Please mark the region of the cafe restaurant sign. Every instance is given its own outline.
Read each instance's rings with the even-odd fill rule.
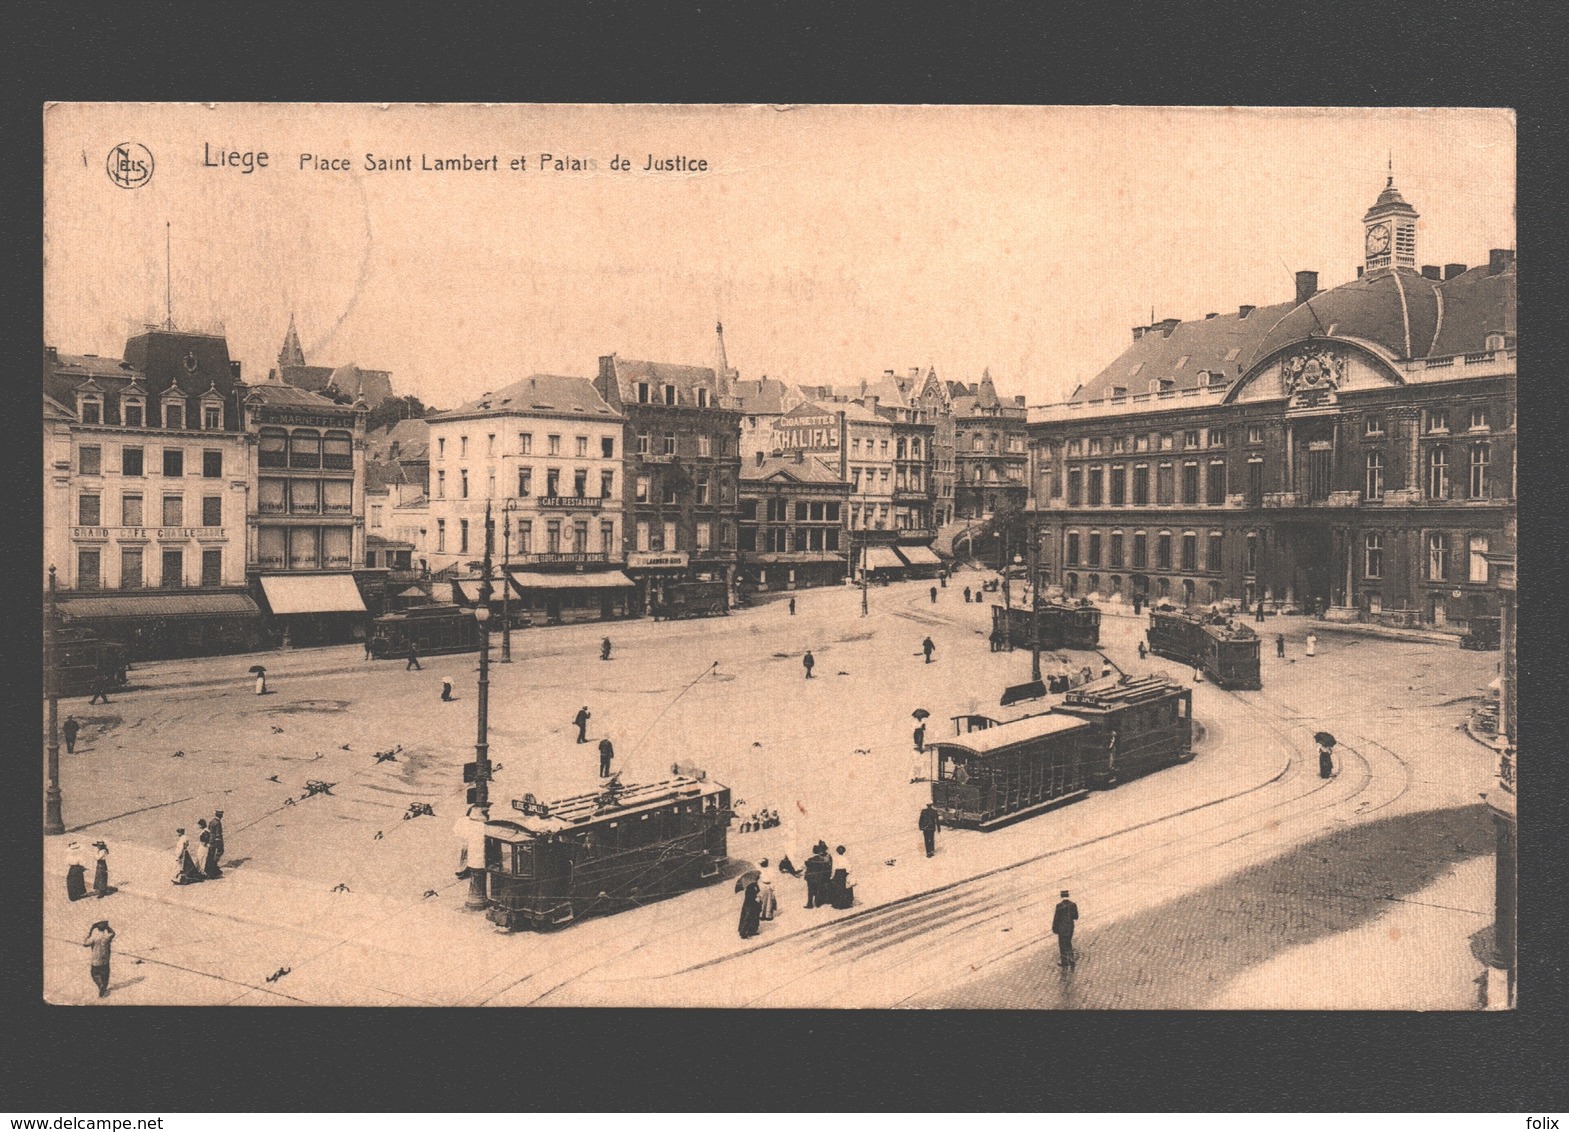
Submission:
[[[220,527],[185,527],[163,528],[129,527],[72,527],[73,539],[94,540],[106,540],[112,536],[120,539],[143,540],[155,537],[160,540],[211,539],[225,539],[225,529]]]
[[[816,413],[811,415],[783,416],[774,422],[774,447],[783,450],[837,450],[839,443],[839,421],[837,415]]]
[[[627,555],[627,566],[634,569],[663,568],[686,568],[689,563],[689,555],[684,552],[656,553],[649,552],[632,552]]]

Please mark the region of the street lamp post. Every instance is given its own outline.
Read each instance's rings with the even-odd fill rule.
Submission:
[[[510,592],[511,586],[509,570],[510,556],[510,515],[515,509],[515,500],[508,500],[503,509],[504,514],[502,527],[504,546],[503,585],[503,630],[500,663],[511,663],[510,631],[511,627],[510,610]]]
[[[867,566],[868,548],[867,542],[863,541],[861,559],[861,616],[866,617],[868,613],[868,586],[869,578]]]
[[[1031,649],[1032,654],[1031,671],[1032,682],[1041,682],[1039,619],[1040,615],[1039,586],[1039,530],[1037,526],[1030,529],[1030,585]]]
[[[44,829],[45,835],[62,835],[65,831],[62,814],[62,798],[59,782],[58,697],[58,682],[56,640],[56,567],[49,566],[45,633],[46,653],[45,677],[48,694],[48,732],[46,746],[47,772]]]
[[[478,686],[476,755],[475,759],[474,808],[482,814],[488,806],[488,783],[491,771],[488,753],[489,602],[493,593],[490,582],[494,526],[490,506],[487,502],[484,539],[483,574],[475,616],[481,627],[481,641]],[[465,906],[471,910],[484,910],[487,905],[487,884],[483,858],[477,862],[470,859],[470,889]]]

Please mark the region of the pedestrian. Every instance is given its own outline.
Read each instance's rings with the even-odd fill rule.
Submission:
[[[807,909],[824,906],[829,902],[827,889],[832,871],[832,865],[825,842],[819,841],[805,863],[805,876],[807,888]]]
[[[844,845],[838,845],[830,864],[833,870],[830,887],[830,902],[836,909],[846,909],[852,907],[854,902],[853,886],[850,880],[852,874],[850,862]]]
[[[1202,672],[1199,666],[1195,664],[1193,668],[1192,681],[1195,683],[1199,683],[1203,682]]]
[[[600,660],[607,661],[611,659],[612,645],[611,639],[607,636],[602,639],[601,646],[601,653]]]
[[[89,703],[91,705],[100,701],[105,704],[109,704],[108,695],[109,684],[106,675],[100,674],[93,679],[92,692]]]
[[[1112,665],[1109,659],[1103,658],[1103,666],[1101,674],[1102,678],[1108,677],[1112,675]]]
[[[804,655],[802,661],[805,672],[805,679],[810,680],[812,677],[812,671],[815,664],[815,660],[809,649]]]
[[[203,879],[192,857],[190,841],[184,828],[178,828],[177,833],[177,840],[174,847],[174,856],[178,871],[171,882],[176,885],[184,885],[198,882]]]
[[[776,894],[770,877],[768,873],[769,865],[769,860],[765,858],[759,862],[760,875],[758,883],[759,887],[758,895],[760,908],[759,915],[761,921],[772,921],[777,913],[778,903]]]
[[[929,802],[920,812],[918,819],[918,827],[922,833],[924,842],[926,857],[931,858],[935,853],[935,834],[939,827],[939,816],[937,811]]]
[[[1077,905],[1070,899],[1068,890],[1061,890],[1061,899],[1055,910],[1052,925],[1052,932],[1058,936],[1060,967],[1071,968],[1076,967],[1076,958],[1073,947],[1073,936],[1078,913]]]
[[[215,860],[221,863],[225,850],[224,836],[222,826],[223,810],[217,809],[207,828],[211,836]]]
[[[255,690],[255,694],[259,696],[266,694],[266,685],[265,670],[258,666],[256,673]]]
[[[422,670],[422,666],[419,659],[416,645],[411,642],[407,654],[406,671],[413,670]]]
[[[364,660],[369,661],[373,658],[372,638],[368,633],[364,640]]]
[[[793,595],[788,602],[789,616],[795,616],[796,612],[796,600]]]
[[[1141,613],[1143,601],[1141,594],[1135,593],[1132,600],[1133,615],[1137,616]]]
[[[74,753],[75,744],[80,730],[81,725],[72,715],[68,715],[61,729],[65,740],[67,753],[70,754]]]
[[[746,884],[740,912],[738,928],[740,938],[748,939],[759,934],[761,914],[760,885],[758,880],[754,879]]]
[[[578,729],[577,743],[581,744],[587,742],[586,730],[591,714],[585,705],[580,708],[573,721]]]
[[[116,934],[107,920],[100,920],[93,924],[83,942],[83,946],[91,949],[90,972],[91,978],[98,988],[98,994],[100,998],[108,996],[109,990],[112,942]]]
[[[1327,779],[1333,776],[1333,766],[1332,749],[1327,745],[1321,743],[1318,748],[1320,778]]]
[[[929,636],[923,640],[921,648],[925,658],[924,663],[930,664],[935,649],[935,645]]]
[[[1277,634],[1276,641],[1276,652],[1277,658],[1284,658],[1286,654],[1285,642],[1283,633]]]
[[[96,897],[100,899],[110,894],[113,890],[109,887],[108,878],[107,855],[108,851],[106,843],[102,841],[93,842],[93,847],[96,851],[94,873],[93,890]]]
[[[1255,604],[1254,618],[1257,623],[1264,623],[1265,619],[1265,607],[1263,599],[1261,597]]]
[[[454,699],[452,695],[453,683],[451,677],[443,677],[441,682],[442,684],[441,701],[446,702],[450,702]]]
[[[964,600],[967,604],[971,602],[971,589],[968,585],[964,587],[963,594]]]
[[[1141,640],[1138,643],[1138,655],[1141,661],[1148,657],[1148,650],[1145,642]]]
[[[211,835],[203,818],[198,823],[199,832],[195,849],[195,859],[203,879],[220,879],[222,874],[213,851]]]
[[[937,586],[930,587],[930,597],[931,603],[935,604],[937,600]]]
[[[85,863],[82,858],[80,843],[72,840],[67,847],[67,863],[66,884],[68,900],[74,902],[86,896],[85,874]]]
[[[601,778],[609,777],[611,773],[611,767],[614,754],[612,741],[606,737],[601,739],[598,746],[599,754],[599,774]]]
[[[1317,640],[1316,634],[1310,631],[1307,635],[1306,642],[1305,655],[1309,657],[1315,656]]]
[[[915,728],[913,732],[913,741],[916,753],[924,753],[925,724],[922,720]]]

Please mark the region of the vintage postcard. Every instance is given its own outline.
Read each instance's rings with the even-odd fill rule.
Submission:
[[[44,996],[51,1004],[1166,1009],[1508,1009],[1515,1004],[1516,121],[1507,110],[833,106],[56,104],[44,112]]]

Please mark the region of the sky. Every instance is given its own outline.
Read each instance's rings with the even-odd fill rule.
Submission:
[[[171,315],[177,328],[222,329],[248,381],[267,376],[293,313],[308,363],[390,370],[395,390],[447,408],[536,372],[594,376],[600,354],[710,366],[716,319],[724,322],[728,362],[745,377],[834,385],[932,365],[942,378],[975,382],[988,367],[1000,392],[1039,404],[1060,400],[1115,359],[1140,323],[1290,300],[1295,270],[1317,270],[1322,288],[1352,280],[1362,255],[1362,218],[1389,176],[1418,212],[1418,263],[1485,263],[1489,249],[1515,247],[1515,120],[1509,111],[950,107],[220,105],[58,103],[45,109],[45,342],[65,352],[120,357],[127,336]],[[152,176],[127,189],[108,175],[110,152],[129,142],[152,154]],[[494,170],[422,171],[421,165],[459,156],[496,159]],[[706,161],[703,172],[645,172],[650,156]],[[367,172],[366,156],[411,158],[411,172]],[[540,169],[541,153],[597,163],[578,172]],[[268,166],[250,171],[217,155],[262,152]],[[345,162],[347,169],[300,168],[302,153]]]

